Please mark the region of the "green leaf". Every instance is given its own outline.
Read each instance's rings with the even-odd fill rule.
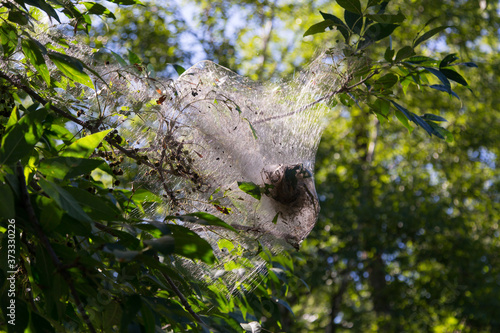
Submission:
[[[430,66],[437,65],[437,60],[434,59],[429,57],[423,56],[415,56],[410,58],[405,62],[412,64],[426,66]]]
[[[386,100],[378,98],[372,105],[369,106],[376,112],[376,113],[382,115],[384,120],[388,116],[390,109],[390,102]]]
[[[272,221],[273,224],[277,224],[280,212],[278,212],[275,216]]]
[[[425,115],[421,116],[422,119],[427,120],[443,122],[447,122],[448,121],[444,118],[443,117],[432,114],[423,114]]]
[[[47,4],[45,0],[23,0],[24,3],[29,5],[34,6],[44,11],[46,14],[55,19],[60,23],[62,23],[61,22],[56,11],[55,10],[52,5]]]
[[[183,74],[186,70],[181,66],[176,64],[171,65],[173,66],[179,76]]]
[[[54,231],[61,222],[62,218],[64,212],[60,208],[53,199],[43,196],[36,196],[34,204],[39,211],[40,209],[39,220],[41,225],[44,231]]]
[[[175,242],[174,238],[170,235],[164,235],[159,238],[155,238],[148,240],[144,240],[143,242],[146,246],[151,247],[152,250],[155,251],[159,252],[165,255],[169,255],[175,253]]]
[[[6,132],[2,138],[0,150],[0,164],[10,164],[30,154],[34,146],[42,136],[43,132],[42,122],[47,113],[46,108],[40,108],[40,109],[32,111],[24,115],[18,122],[7,128]],[[14,108],[12,112],[15,114],[17,113],[17,108]]]
[[[391,100],[390,102],[402,113],[406,116],[407,119],[413,122],[427,131],[427,132],[430,136],[434,134],[435,135],[442,138],[441,136],[435,133],[435,132],[429,124],[423,119],[419,116],[411,112],[410,112],[405,108],[395,102]]]
[[[279,304],[281,305],[289,311],[292,315],[293,316],[295,317],[294,313],[289,304],[284,300],[276,298],[274,301]]]
[[[426,70],[431,73],[439,79],[446,87],[450,88],[449,94],[450,92],[451,94],[451,85],[448,79],[447,78],[441,71],[434,68],[426,67],[422,67]]]
[[[251,182],[238,182],[238,187],[244,192],[248,194],[258,200],[262,199],[261,198],[261,194],[260,187],[257,185]]]
[[[141,308],[142,319],[144,328],[144,333],[155,333],[155,316],[149,306],[143,301]]]
[[[4,55],[7,58],[11,56],[14,52],[17,46],[18,42],[17,29],[13,26],[7,22],[3,22],[0,26],[0,32],[1,44],[3,49]]]
[[[388,47],[385,52],[384,55],[384,59],[388,62],[392,62],[394,57],[395,51],[389,47]]]
[[[46,65],[44,57],[40,51],[39,47],[33,40],[29,39],[22,39],[22,48],[25,55],[29,60],[33,66],[37,69],[39,73],[47,84],[50,86],[50,76],[47,65]]]
[[[77,176],[89,173],[103,163],[105,161],[101,160],[80,158],[73,157],[60,156],[41,160],[38,170],[44,174],[44,175],[61,179],[68,179],[73,178]]]
[[[346,93],[344,93],[337,95],[337,96],[340,102],[344,105],[348,107],[350,107],[354,105],[354,102],[352,98]]]
[[[61,156],[67,157],[71,157],[88,158],[94,152],[97,147],[105,137],[112,129],[107,130],[103,131],[86,136],[75,141],[62,152]]]
[[[128,65],[126,61],[118,54],[112,51],[111,52],[112,54],[119,64],[123,67],[127,67]]]
[[[388,89],[398,82],[399,78],[397,75],[390,73],[381,77],[373,83],[381,86],[385,89]]]
[[[430,85],[429,87],[436,90],[449,93],[450,94],[458,99],[460,99],[458,95],[450,89],[450,87],[444,85],[440,85],[434,84],[436,85]]]
[[[389,24],[401,23],[407,18],[400,12],[397,14],[370,14],[366,15],[367,18],[375,22]]]
[[[56,66],[64,75],[70,79],[82,84],[92,89],[96,89],[95,88],[88,74],[83,71],[84,67],[80,60],[73,57],[56,52],[49,52],[48,55],[49,57]]]
[[[399,25],[395,24],[376,23],[367,28],[364,36],[369,38],[369,39],[374,41],[378,41],[389,36]]]
[[[465,62],[463,63],[458,63],[451,65],[454,66],[463,65],[467,67],[471,67],[478,68],[478,65],[476,63],[472,62]]]
[[[320,13],[325,21],[328,21],[330,25],[327,27],[331,28],[336,25],[338,31],[342,34],[346,42],[350,41],[349,40],[350,34],[348,28],[343,21],[339,18],[331,14],[325,13],[324,13],[320,11]]]
[[[256,141],[258,139],[255,129],[252,125],[250,121],[246,118],[243,118],[243,120],[244,120],[248,123],[251,130],[253,136]]]
[[[74,218],[79,221],[84,222],[93,223],[92,219],[84,212],[82,208],[74,198],[65,190],[59,186],[52,182],[46,180],[40,177],[39,184],[40,186],[48,196],[50,196],[59,206],[62,209],[70,216]]]
[[[458,83],[464,86],[468,86],[468,84],[467,82],[460,74],[455,71],[454,70],[445,68],[441,68],[440,71],[440,72],[444,74],[448,79]]]
[[[412,47],[408,46],[405,46],[399,50],[396,56],[395,61],[397,62],[412,56],[416,54],[415,53]]]
[[[16,23],[20,25],[24,25],[28,24],[29,20],[28,19],[28,15],[25,13],[21,11],[17,10],[10,10],[8,14],[8,18],[7,19],[12,22]]]
[[[446,142],[453,142],[454,140],[453,134],[449,132],[449,131],[435,123],[431,121],[428,121],[429,125],[433,128],[434,132],[439,134],[434,134],[437,136],[441,138],[446,140]]]
[[[347,25],[354,33],[359,34],[361,31],[363,24],[363,19],[361,15],[354,13],[351,12],[346,10],[344,13],[344,19]]]
[[[401,111],[397,110],[396,109],[395,114],[398,119],[408,130],[411,134],[414,129],[409,123],[407,118]]]
[[[235,229],[219,218],[215,216],[208,213],[202,212],[194,212],[196,213],[192,213],[184,215],[185,216],[193,216],[198,218],[198,220],[194,223],[205,225],[212,225],[222,227],[228,229],[232,231],[237,232],[236,229]]]
[[[429,39],[435,35],[449,27],[450,26],[442,26],[432,29],[416,39],[413,43],[413,48],[414,48],[423,42]]]
[[[333,25],[331,21],[326,20],[321,22],[320,22],[313,25],[309,27],[303,35],[303,37],[325,32],[327,28],[331,28]]]
[[[142,62],[140,58],[134,53],[130,50],[128,50],[128,59],[131,65],[136,64],[141,64]]]
[[[138,0],[109,0],[110,2],[115,3],[121,5],[126,5],[143,4]]]
[[[454,62],[459,59],[456,55],[457,54],[450,54],[444,57],[442,61],[441,61],[439,65],[440,69],[444,67],[448,67],[449,66]]]
[[[399,25],[395,24],[376,23],[371,25],[366,29],[362,39],[358,45],[358,49],[361,49],[372,43],[376,42],[391,35],[392,33]]]
[[[213,253],[213,250],[209,243],[197,234],[191,230],[187,228],[181,226],[175,225],[168,225],[169,230],[170,229],[175,240],[175,253],[181,256],[192,259],[199,259],[206,263],[210,264],[214,263],[216,259]]]
[[[119,221],[123,220],[122,215],[120,211],[112,201],[107,197],[103,197],[99,195],[93,194],[83,189],[70,186],[63,187],[77,202],[84,210],[93,220],[110,221]]]
[[[362,13],[361,5],[359,0],[337,0],[338,5],[339,5],[346,10],[361,15]]]
[[[92,14],[102,16],[100,15],[110,18],[115,19],[115,17],[113,13],[108,9],[102,5],[97,3],[91,2],[83,2],[83,4],[86,8],[88,14]]]

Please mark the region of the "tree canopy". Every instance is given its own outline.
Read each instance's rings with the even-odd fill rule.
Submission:
[[[499,4],[488,2],[341,0],[333,2],[198,0],[178,2],[115,0],[107,2],[3,0],[0,15],[1,60],[0,65],[0,233],[1,329],[11,332],[124,332],[189,331],[212,332],[266,331],[279,332],[418,332],[494,332],[500,330],[500,233],[500,175],[498,171],[499,141],[498,56]],[[316,156],[315,179],[321,210],[317,224],[298,250],[274,251],[261,244],[251,251],[228,239],[213,239],[195,231],[197,226],[234,229],[228,221],[232,207],[221,205],[226,194],[218,188],[209,198],[215,213],[199,212],[188,214],[177,205],[176,189],[196,191],[198,175],[188,165],[204,152],[184,152],[182,143],[165,140],[165,153],[159,157],[131,144],[131,127],[121,126],[130,116],[148,120],[146,114],[170,98],[161,85],[149,104],[131,100],[118,85],[133,87],[176,78],[198,60],[209,59],[253,80],[278,83],[299,75],[318,55],[322,54],[338,87],[322,86],[306,108],[320,106],[332,110]],[[164,183],[164,160],[170,158],[171,172],[182,181],[155,192],[147,182]],[[252,183],[240,183],[239,188],[257,200],[270,191]],[[216,271],[216,280],[204,278],[203,270]],[[231,260],[220,260],[221,253],[230,256]]]

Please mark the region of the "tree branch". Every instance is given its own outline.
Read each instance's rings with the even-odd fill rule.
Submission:
[[[91,322],[90,319],[86,313],[83,305],[80,300],[79,296],[69,273],[64,268],[43,230],[37,218],[30,200],[22,166],[20,162],[18,162],[16,168],[18,181],[20,186],[22,200],[22,204],[27,213],[29,221],[31,222],[40,240],[45,248],[48,252],[51,259],[57,270],[63,277],[67,283],[78,309],[90,332],[95,333],[96,331]]]

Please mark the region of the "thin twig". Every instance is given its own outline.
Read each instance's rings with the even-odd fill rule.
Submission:
[[[67,283],[79,311],[85,323],[87,324],[89,331],[95,333],[96,331],[91,322],[80,299],[69,273],[64,269],[62,264],[50,243],[41,226],[37,218],[30,200],[22,166],[20,162],[18,162],[16,168],[18,180],[19,181],[22,199],[22,203],[30,221],[43,245],[48,252],[51,259],[57,270]]]

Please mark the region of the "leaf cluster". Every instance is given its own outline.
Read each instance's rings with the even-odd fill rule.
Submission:
[[[387,11],[388,1],[369,1],[364,9],[359,0],[350,0],[337,2],[345,10],[343,19],[331,14],[320,12],[324,20],[311,26],[303,35],[307,36],[323,33],[328,29],[340,32],[344,40],[343,52],[344,58],[340,61],[349,64],[351,71],[345,78],[343,88],[337,91],[339,101],[343,104],[350,107],[355,103],[359,106],[359,102],[366,103],[370,111],[376,115],[380,122],[384,123],[392,111],[400,122],[412,133],[413,129],[410,122],[422,128],[430,135],[449,141],[453,141],[453,136],[449,131],[437,124],[446,120],[440,116],[428,114],[421,116],[409,111],[396,101],[401,98],[401,92],[406,93],[409,86],[425,87],[444,92],[459,99],[458,95],[452,90],[452,81],[466,87],[469,86],[464,77],[455,70],[454,66],[478,67],[473,62],[457,63],[458,57],[454,54],[448,54],[443,59],[438,60],[417,54],[417,47],[431,38],[449,27],[445,26],[436,27],[416,36],[410,45],[406,45],[397,50],[392,48],[392,38],[382,57],[374,60],[366,53],[366,48],[387,38],[405,21],[406,17],[400,12],[393,14]],[[426,22],[425,28],[434,20]],[[335,57],[333,63],[340,62]]]

